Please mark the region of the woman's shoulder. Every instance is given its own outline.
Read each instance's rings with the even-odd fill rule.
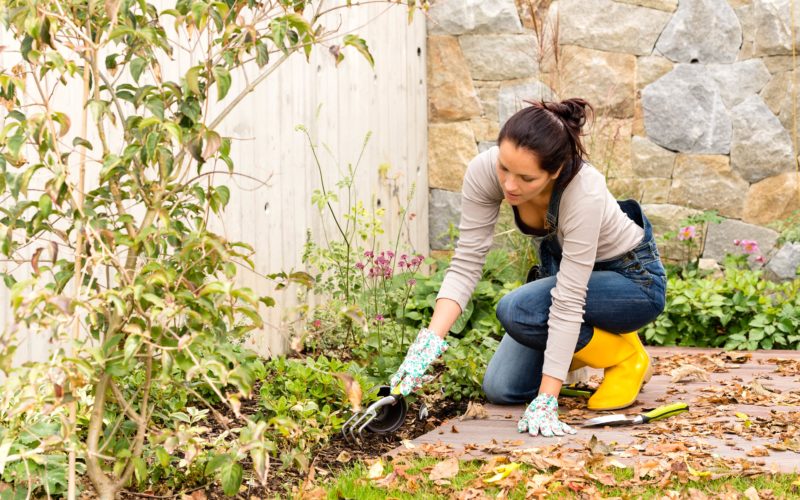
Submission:
[[[496,145],[475,156],[468,165],[465,174],[462,191],[466,195],[476,197],[483,201],[501,201],[503,197],[502,189],[496,174],[496,164],[499,150]]]
[[[605,177],[599,170],[589,163],[585,162],[579,171],[567,186],[563,193],[565,197],[582,197],[604,198],[607,192],[607,186]]]

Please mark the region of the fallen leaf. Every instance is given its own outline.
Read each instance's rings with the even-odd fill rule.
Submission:
[[[760,500],[760,497],[755,487],[751,486],[751,487],[744,491],[743,494],[748,500]]]
[[[435,464],[429,476],[429,480],[434,481],[442,479],[449,479],[455,477],[459,471],[459,462],[457,458],[453,457]]]
[[[384,488],[390,488],[395,482],[397,478],[397,473],[393,471],[382,478],[377,479],[372,483],[376,486]]]
[[[671,381],[673,383],[694,379],[705,381],[710,381],[710,376],[707,371],[702,368],[691,364],[687,364],[670,371],[670,375],[672,376]]]
[[[460,418],[461,420],[468,419],[485,419],[489,416],[487,411],[482,404],[469,401],[467,409],[465,412]]]
[[[768,450],[766,448],[762,447],[755,447],[745,453],[747,454],[746,455],[753,457],[760,457],[769,456],[770,454]]]
[[[369,479],[377,479],[383,476],[384,472],[384,466],[383,461],[379,459],[369,466],[367,477]]]
[[[484,482],[489,483],[495,483],[505,478],[520,467],[520,463],[513,462],[506,464],[498,465],[493,469],[494,475],[488,479],[484,479]]]
[[[452,433],[459,433],[459,431],[455,425],[452,425],[451,430]]]
[[[407,439],[403,439],[401,442],[403,446],[407,449],[412,449],[416,448],[416,444],[415,446],[411,441]]]
[[[614,447],[604,442],[599,440],[596,435],[593,434],[588,444],[588,448],[592,454],[609,455],[614,451]]]
[[[349,462],[352,458],[351,454],[346,450],[342,450],[336,458],[336,461],[341,463],[345,463]]]
[[[344,372],[338,372],[333,374],[343,382],[346,395],[354,411],[358,411],[361,410],[363,394],[360,384],[354,378],[351,374]]]

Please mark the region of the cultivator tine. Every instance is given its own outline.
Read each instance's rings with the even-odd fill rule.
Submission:
[[[345,423],[342,428],[342,433],[346,441],[350,444],[360,444],[363,438],[363,431],[375,418],[379,409],[384,406],[395,403],[398,400],[393,396],[386,396],[371,405],[364,410],[354,413]]]

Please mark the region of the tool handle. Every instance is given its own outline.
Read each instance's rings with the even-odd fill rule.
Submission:
[[[659,420],[666,418],[688,411],[688,404],[681,402],[659,407],[641,415],[642,423]]]
[[[594,391],[582,389],[578,389],[569,387],[562,387],[560,391],[560,396],[571,397],[587,397],[585,398],[591,397]]]

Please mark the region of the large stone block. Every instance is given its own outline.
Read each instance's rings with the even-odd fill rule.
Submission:
[[[747,193],[742,219],[748,222],[756,224],[765,224],[787,218],[796,210],[800,210],[800,174],[793,172],[787,172],[776,176],[765,179],[751,186]]]
[[[736,6],[732,5],[741,25],[742,33],[742,45],[736,60],[742,61],[755,58],[755,19],[753,13],[753,6],[750,1],[744,5]]]
[[[794,169],[794,159],[791,138],[778,119],[769,109],[760,96],[754,95],[732,109],[733,137],[731,151],[731,166],[739,175],[750,183],[754,183],[771,176]]]
[[[678,0],[614,0],[618,3],[623,3],[628,4],[660,10],[667,12],[674,12],[678,6]]]
[[[499,82],[480,81],[478,82],[474,82],[476,90],[483,112],[483,116],[489,119],[497,121],[498,119],[498,97],[500,86]]]
[[[462,50],[468,62],[472,78],[476,80],[505,80],[523,78],[534,76],[538,70],[538,46],[534,35],[520,34],[518,35],[464,35],[459,38]]]
[[[618,118],[631,118],[634,113],[636,57],[632,55],[600,51],[571,45],[562,46],[561,56],[563,74],[570,75],[563,83],[560,93],[565,96],[583,97],[593,105],[598,115],[608,115]]]
[[[655,48],[662,54],[675,62],[690,63],[734,62],[742,43],[742,30],[737,16],[729,4],[723,0],[695,0],[687,2],[680,2],[678,8],[660,35]]]
[[[476,141],[480,142],[483,141],[496,141],[500,130],[497,122],[498,121],[482,117],[474,118],[469,121],[471,127]]]
[[[778,117],[783,127],[791,133],[794,126],[797,125],[795,131],[800,137],[800,98],[795,100],[791,89],[792,81],[791,83],[792,75],[790,72],[787,91],[784,95],[780,105],[780,109]],[[797,76],[797,85],[800,86],[800,69]],[[800,94],[800,88],[796,91]]]
[[[638,177],[666,178],[668,179],[672,177],[676,157],[676,153],[663,148],[644,137],[634,136],[631,142],[631,149],[632,171]]]
[[[673,69],[674,63],[668,59],[660,56],[653,55],[651,56],[641,56],[637,58],[636,83],[637,90],[640,90],[663,76]]]
[[[618,199],[634,199],[642,203],[655,203],[659,204],[668,202],[671,183],[671,179],[653,178],[612,178],[607,180],[608,187],[612,194]]]
[[[585,131],[587,135],[583,137],[584,144],[587,150],[589,161],[608,178],[621,178],[633,176],[631,165],[631,153],[632,119],[617,119],[604,116],[598,116],[589,130]]]
[[[779,233],[771,229],[731,219],[727,219],[718,224],[708,224],[703,252],[703,257],[713,259],[721,263],[727,253],[735,254],[740,252],[734,244],[734,240],[754,240],[758,242],[762,255],[767,256],[773,251]]]
[[[770,56],[762,57],[761,59],[772,74],[793,70],[794,66],[792,55],[778,55],[776,56]]]
[[[692,209],[682,206],[667,204],[643,204],[642,207],[646,216],[652,224],[654,233],[659,241],[659,250],[661,254],[662,260],[675,262],[680,261],[685,261],[687,258],[685,247],[680,241],[672,240],[668,242],[664,242],[661,238],[667,232],[677,231],[688,217],[695,215],[699,215],[701,211]],[[698,251],[702,246],[702,242],[698,242],[699,244]],[[691,259],[697,256],[695,255],[690,256]]]
[[[442,250],[449,249],[455,242],[449,237],[451,224],[456,228],[458,228],[461,212],[461,193],[437,189],[431,189],[429,193],[429,238],[431,249],[436,250]]]
[[[529,83],[507,86],[500,89],[498,96],[498,120],[501,127],[512,115],[526,106],[525,100],[555,100],[557,97],[550,87],[539,81],[534,81]]]
[[[471,128],[468,122],[441,123],[430,123],[428,129],[428,153],[429,187],[453,191],[460,191],[467,165],[478,153],[476,142]]]
[[[481,107],[474,88],[467,63],[456,38],[448,36],[429,36],[428,41],[428,58],[427,62],[429,117],[430,121],[447,121],[467,119],[481,114]]]
[[[792,280],[797,278],[800,270],[800,243],[787,243],[781,247],[779,251],[774,255],[767,264],[766,268],[768,277],[775,280]]]
[[[523,31],[514,0],[436,0],[428,11],[428,34],[439,34],[458,35],[470,33],[519,33]]]
[[[574,45],[608,51],[640,55],[651,55],[657,39],[670,17],[669,12],[631,5],[627,5],[609,0],[560,0],[559,5],[559,40],[561,44]]]
[[[702,65],[678,64],[673,70],[642,90],[642,101],[647,135],[654,142],[670,150],[691,153],[728,154],[730,150],[732,128],[730,116],[721,98],[718,86]]]
[[[770,111],[777,116],[780,116],[786,96],[791,92],[791,77],[792,73],[789,71],[777,72],[764,87],[760,94]]]
[[[708,72],[712,78],[718,85],[723,102],[730,108],[740,103],[749,97],[761,91],[771,78],[770,72],[760,59],[750,59],[750,60],[728,64],[711,64],[707,65]]]
[[[681,205],[703,210],[716,210],[720,215],[733,218],[741,218],[745,195],[750,185],[731,169],[728,156],[717,155],[695,155],[679,154],[676,159],[669,199],[669,203]]]
[[[755,27],[754,40],[754,51],[756,56],[792,54],[792,31],[794,31],[794,47],[800,46],[800,11],[795,4],[793,26],[792,28],[791,13],[792,9],[790,4],[796,0],[753,0],[753,11]]]

